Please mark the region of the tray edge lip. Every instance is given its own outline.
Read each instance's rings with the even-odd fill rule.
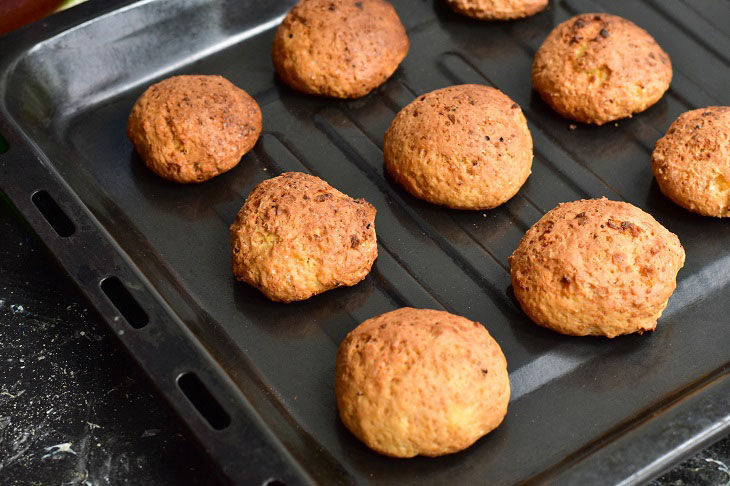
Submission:
[[[0,57],[0,128],[7,125],[27,142],[25,147],[38,162],[47,156],[35,143],[8,109],[5,102],[7,79],[21,57],[28,53],[37,45],[105,15],[114,14],[136,5],[151,3],[162,0],[115,0],[105,4],[99,0],[89,1],[1,36],[0,40],[9,51],[10,55]],[[661,455],[637,472],[626,471],[619,484],[631,484],[644,482],[656,477],[678,465],[681,460],[730,431],[730,420],[721,426],[713,428],[707,433],[695,434],[683,442],[681,446]],[[722,385],[721,381],[730,378],[730,366],[713,374],[694,387],[690,386],[684,387],[675,400],[660,409],[660,413],[653,419],[640,420],[638,424],[627,429],[609,443],[613,443],[637,431],[646,423],[654,423],[682,404],[689,409],[697,408],[701,399],[709,395],[714,387]],[[0,170],[0,189],[32,230],[38,240],[74,283],[111,331],[115,329],[106,312],[99,308],[83,284],[68,269],[69,263],[59,257],[43,236],[43,231],[18,206],[16,200],[4,190],[4,176]],[[93,218],[95,237],[109,244],[106,232],[99,230],[100,224],[74,191],[60,178],[61,185],[75,198],[74,204]],[[144,276],[130,257],[124,264],[127,270],[138,278],[141,276],[145,286],[154,291],[153,298],[169,308],[154,287]],[[589,458],[598,457],[605,448],[601,447],[595,452],[578,459],[557,474],[570,479],[572,470]],[[120,339],[124,349],[140,366],[149,379],[157,384],[125,341]],[[178,413],[180,419],[201,445],[200,439],[185,417]],[[194,338],[195,343],[204,351],[207,360],[215,361],[204,347]],[[5,165],[2,161],[8,154],[0,154],[0,169]],[[283,451],[288,449],[275,437],[277,443]],[[293,456],[288,456],[294,463],[301,467]],[[543,472],[526,479],[531,480]],[[59,182],[57,173],[53,180]],[[313,482],[307,474],[307,482]],[[119,246],[112,241],[112,247]],[[228,379],[227,373],[222,373]]]

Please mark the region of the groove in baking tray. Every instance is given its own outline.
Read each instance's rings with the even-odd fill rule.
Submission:
[[[698,17],[706,21],[725,35],[730,37],[730,24],[726,21],[730,16],[730,5],[726,2],[719,2],[712,0],[701,2],[694,0],[682,0],[681,3]],[[701,30],[696,33],[701,36],[704,30]],[[680,21],[684,17],[679,17]]]
[[[695,15],[690,15],[694,12],[688,10],[685,4],[677,0],[662,0],[658,2],[655,0],[648,0],[647,4],[670,22],[678,29],[694,39],[699,44],[712,53],[726,64],[730,64],[730,37],[719,32],[710,24],[704,21],[700,22],[700,18]],[[699,35],[700,31],[704,37]]]

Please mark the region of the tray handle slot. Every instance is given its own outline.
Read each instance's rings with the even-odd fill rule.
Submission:
[[[226,428],[231,423],[231,419],[229,415],[223,408],[196,374],[192,372],[187,372],[180,375],[177,379],[177,383],[179,388],[210,426],[216,430],[221,430]]]
[[[58,235],[62,237],[68,237],[74,234],[76,229],[75,225],[47,191],[41,190],[34,193],[30,198],[45,219]]]
[[[149,321],[148,315],[131,294],[123,283],[116,277],[112,276],[102,280],[100,285],[103,292],[116,308],[133,328],[138,329],[145,327]]]
[[[8,151],[9,147],[9,145],[6,139],[1,135],[0,136],[0,154],[2,154]]]

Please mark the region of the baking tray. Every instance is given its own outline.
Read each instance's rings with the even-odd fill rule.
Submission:
[[[441,1],[393,0],[408,31],[412,49],[394,76],[373,94],[356,101],[337,101],[294,93],[276,79],[269,56],[274,29],[294,1],[241,0],[107,1],[95,0],[0,38],[0,132],[10,147],[0,158],[0,187],[64,267],[229,480],[241,484],[285,483],[502,484],[521,482],[575,484],[637,483],[651,478],[726,431],[730,423],[729,334],[730,228],[726,221],[697,216],[675,206],[661,195],[651,175],[649,159],[654,143],[681,112],[701,106],[730,103],[730,4],[708,0],[553,1],[547,10],[527,20],[481,23],[452,14]],[[482,322],[501,345],[509,361],[513,397],[505,423],[464,452],[439,458],[391,459],[372,452],[354,438],[339,422],[333,393],[336,346],[360,321],[404,305],[445,310]],[[677,287],[655,333],[608,339],[563,337],[533,325],[520,310],[511,291],[507,259],[526,229],[559,202],[601,196],[628,201],[648,211],[681,239],[688,256]],[[535,144],[534,171],[517,196],[491,211],[456,211],[415,200],[385,177],[382,159],[383,134],[396,112],[421,93],[457,83],[480,83],[498,87],[524,108]],[[379,256],[370,275],[355,287],[334,290],[300,303],[275,304],[231,275],[227,227],[254,185],[285,170],[315,173],[352,197],[363,197],[376,206]],[[530,70],[534,51],[555,25],[578,12],[608,11],[629,18],[652,33],[674,62],[673,86],[658,104],[636,117],[598,128],[581,125],[573,130],[531,91]],[[262,107],[265,128],[257,145],[234,170],[201,185],[177,186],[147,172],[125,136],[125,121],[135,100],[150,83],[180,72],[222,74],[254,96]]]

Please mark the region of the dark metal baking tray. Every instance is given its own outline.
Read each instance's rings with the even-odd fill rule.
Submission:
[[[110,1],[95,0],[0,39],[0,132],[10,147],[0,158],[0,187],[55,255],[231,482],[261,485],[273,477],[286,483],[501,484],[520,482],[578,484],[634,483],[649,479],[728,429],[730,421],[729,334],[730,227],[726,221],[696,216],[673,205],[661,195],[651,176],[649,157],[654,143],[682,111],[713,104],[730,104],[730,5],[712,1],[553,1],[547,11],[521,21],[482,23],[454,15],[440,1],[398,0],[393,2],[408,30],[412,48],[402,66],[380,89],[358,101],[337,101],[296,94],[276,80],[269,57],[273,30],[293,1],[242,0]],[[462,453],[435,459],[396,460],[376,455],[350,435],[338,420],[333,392],[335,352],[344,335],[362,320],[404,305],[444,309],[484,323],[508,357],[513,395],[507,419],[498,429]],[[679,236],[688,254],[678,287],[655,333],[610,339],[564,337],[534,326],[517,307],[510,286],[507,259],[526,229],[558,202],[597,196],[626,200],[646,210]],[[497,210],[471,212],[436,207],[412,198],[384,176],[382,160],[383,133],[398,110],[419,94],[448,85],[473,82],[496,86],[518,102],[526,113],[535,144],[534,172],[517,196]],[[379,256],[370,275],[358,286],[334,290],[300,303],[277,305],[231,276],[227,227],[255,183],[292,169],[317,174],[348,195],[365,198],[376,206]],[[658,104],[636,117],[598,128],[580,125],[573,131],[531,91],[530,68],[534,51],[555,25],[576,13],[606,10],[627,17],[651,32],[672,58],[675,73],[671,88]],[[204,184],[184,186],[167,183],[146,171],[125,135],[125,122],[133,102],[150,83],[176,73],[220,73],[256,97],[264,113],[264,135],[236,169]]]

